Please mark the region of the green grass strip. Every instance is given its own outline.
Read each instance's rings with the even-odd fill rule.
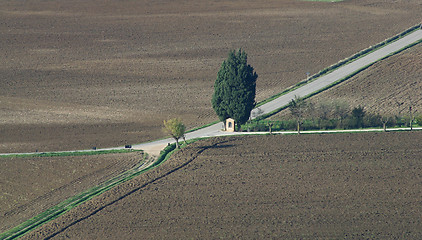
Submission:
[[[255,109],[271,101],[276,99],[281,96],[293,91],[311,82],[322,76],[326,75],[342,66],[350,63],[358,59],[379,49],[388,44],[398,40],[403,37],[419,29],[420,27],[420,23],[398,34],[375,45],[361,51],[324,69],[317,73],[309,77],[308,79],[301,81],[279,93],[276,94],[264,100],[257,103]],[[186,132],[187,133],[202,129],[220,122],[221,121],[214,121],[214,122],[195,128],[191,129]],[[257,118],[261,120],[273,115],[288,107],[282,107],[272,112]]]
[[[301,1],[308,2],[342,2],[345,0],[303,0]]]
[[[115,150],[97,150],[77,151],[56,152],[44,152],[36,153],[24,154],[20,154],[0,155],[0,158],[13,158],[32,157],[30,158],[37,157],[50,157],[71,156],[81,156],[98,155],[107,154],[120,153],[124,153],[136,151],[140,151],[142,150],[126,149],[117,149]]]
[[[307,99],[347,80],[361,72],[365,70],[374,64],[378,62],[386,59],[403,51],[421,43],[422,43],[422,39],[418,41],[413,43],[405,47],[382,58],[366,66],[331,84],[308,95],[303,97],[303,99]],[[390,43],[415,31],[420,28],[420,25],[417,25],[381,43],[376,45],[377,47],[371,51],[363,50],[364,54],[359,56],[359,58],[364,56],[384,46],[386,42]],[[310,79],[314,80],[322,75],[315,77],[315,75],[309,78],[309,80],[300,82],[294,86],[290,88],[259,103],[257,106],[260,106],[275,99],[296,89],[306,84],[311,82]],[[254,120],[262,120],[274,115],[283,110],[288,108],[288,106],[283,106],[271,112],[258,117]],[[352,61],[346,61],[345,63],[335,67],[327,71],[323,70],[319,73],[324,72],[323,76],[324,75],[329,73],[340,67],[347,63],[347,64],[357,60],[356,56],[360,54],[356,54],[349,58],[354,60]]]
[[[18,238],[41,225],[54,219],[65,213],[71,209],[116,186],[158,166],[165,161],[177,150],[174,143],[164,149],[157,160],[150,166],[141,170],[137,170],[140,166],[134,168],[125,172],[98,186],[92,188],[82,193],[70,198],[38,215],[11,229],[1,234],[0,239],[13,239]],[[307,80],[299,83],[293,87],[284,91],[265,100],[256,106],[260,106],[307,83],[311,80],[326,74],[362,56],[378,49],[385,45],[394,41],[418,29],[421,25],[417,25],[371,48],[362,51],[339,63],[329,67],[314,75]],[[117,150],[73,152],[56,152],[46,153],[2,155],[1,157],[8,157],[61,156],[72,156],[89,155],[126,152],[129,150]],[[307,98],[325,90],[346,80],[372,65],[372,64],[359,70],[321,90],[315,92],[307,96]],[[379,60],[382,60],[397,53],[416,45],[422,42],[421,40],[385,57]],[[260,117],[259,119],[264,119],[288,107],[284,106],[279,109]],[[201,126],[195,130],[209,126],[217,122]]]
[[[316,2],[341,2],[345,0],[303,0],[301,1]]]
[[[301,1],[308,2],[342,2],[345,0],[303,0]]]
[[[400,33],[373,46],[371,46],[345,59],[340,61],[337,63],[330,66],[311,76],[307,79],[299,82],[291,87],[288,88],[280,93],[278,93],[258,103],[257,103],[256,107],[258,107],[292,91],[296,90],[296,89],[313,81],[320,77],[330,73],[335,70],[360,58],[365,56],[385,46],[386,45],[398,40],[403,37],[404,37],[420,28],[420,23]],[[272,115],[275,113],[271,114]]]
[[[109,190],[114,187],[135,177],[158,166],[167,160],[173,152],[177,150],[174,143],[164,149],[157,160],[150,166],[143,169],[138,169],[146,162],[146,158],[133,168],[101,184],[91,188],[66,200],[51,208],[5,232],[0,235],[0,239],[3,240],[16,239],[31,231],[45,223],[46,223],[62,215],[71,209]]]

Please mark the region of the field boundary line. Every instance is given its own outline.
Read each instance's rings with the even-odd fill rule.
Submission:
[[[167,154],[173,152],[174,149],[168,152],[161,162],[157,161],[145,167],[139,166],[135,169],[131,169],[109,180],[104,183],[92,188],[66,200],[58,205],[32,218],[4,233],[0,234],[0,239],[13,239],[22,236],[32,230],[41,225],[58,217],[71,209],[116,186],[130,179],[159,165],[168,158]],[[329,73],[329,71],[333,71],[345,65],[347,65],[366,55],[384,47],[414,32],[418,31],[421,25],[420,24],[407,30],[377,45],[369,51],[364,50],[354,55],[348,60],[329,67],[318,73],[319,75],[310,82],[307,81],[299,84],[296,89],[315,81],[316,79]],[[409,44],[402,48],[387,55],[382,57],[369,65],[365,65],[354,72],[339,80],[306,95],[308,97],[312,96],[341,82],[346,80],[379,61],[384,59],[412,46],[414,46],[422,42],[422,39]],[[277,99],[281,96],[296,90],[292,89],[287,92],[283,91],[280,96],[265,103],[269,103]],[[122,148],[116,148],[98,149],[101,150],[114,150]],[[345,130],[335,130],[334,133],[346,132]],[[360,130],[348,130],[347,132],[361,132]],[[328,133],[328,131],[319,131],[315,133]],[[279,107],[278,111],[286,107],[286,105]],[[39,153],[20,153],[23,154],[41,154]],[[257,117],[269,117],[265,114]],[[378,129],[373,129],[369,131],[381,131]],[[73,152],[71,151],[64,151],[55,153]],[[88,150],[81,150],[79,151],[72,151],[75,152],[82,152]],[[0,154],[1,155],[13,155],[13,153],[9,154]],[[210,137],[219,136],[217,135],[212,135]],[[370,130],[361,130],[365,132]],[[233,136],[237,134],[229,134]],[[265,104],[259,105],[260,106],[264,106]],[[258,107],[254,109],[260,109]],[[305,131],[301,133],[306,133]]]
[[[366,64],[345,76],[339,79],[312,92],[306,94],[300,97],[305,99],[315,95],[324,91],[345,81],[365,70],[374,64],[380,61],[384,60],[418,44],[422,43],[422,39],[419,39],[399,49],[379,58],[376,60],[367,64]],[[326,74],[314,79],[314,80],[301,85],[301,86],[284,92],[279,96],[271,101],[265,103],[254,109],[252,113],[252,119],[262,120],[271,116],[287,108],[289,104],[285,104],[267,113],[265,113],[255,117],[253,117],[253,114],[259,111],[260,107],[270,103],[280,98],[285,95],[301,88],[302,87],[309,86],[309,84],[314,83],[321,77],[325,77]],[[346,65],[353,63],[362,58],[358,58],[340,67],[348,66]],[[335,71],[339,69],[337,68],[327,73],[327,75]],[[374,52],[381,49],[387,45],[383,45],[381,48],[374,50]],[[414,33],[421,30],[417,29],[411,33]],[[396,41],[390,42],[392,43]]]
[[[125,198],[135,192],[146,187],[151,184],[170,175],[171,174],[185,167],[195,160],[202,152],[219,144],[221,144],[221,141],[210,146],[202,148],[189,158],[189,160],[184,162],[177,166],[175,166],[156,177],[152,179],[147,181],[140,186],[132,190],[112,201],[102,206],[83,217],[78,219],[71,223],[54,233],[44,239],[49,239],[54,237],[75,224],[87,219],[92,216],[96,214],[107,207],[112,205]],[[181,149],[177,149],[175,144],[171,144],[173,145],[168,146],[168,151],[163,151],[163,157],[164,161],[171,157],[173,153]]]
[[[133,178],[158,166],[169,158],[166,156],[173,151],[175,147],[170,151],[163,151],[158,160],[151,161],[146,153],[143,157],[145,158],[141,162],[130,169],[102,183],[65,200],[58,204],[12,228],[0,234],[0,240],[7,240],[19,238],[40,226],[62,215],[73,208],[107,191],[116,186]]]
[[[68,151],[46,152],[23,153],[4,153],[0,154],[0,158],[27,157],[53,157],[74,156],[80,156],[97,155],[110,154],[123,153],[138,152],[142,152],[142,150],[132,149],[123,148],[121,149],[115,149],[105,150],[101,149],[97,150],[82,150]]]
[[[417,31],[421,28],[421,23],[409,28],[402,32],[375,45],[361,51],[324,69],[319,72],[289,88],[258,103],[251,113],[251,117],[263,106],[276,100],[283,96],[309,84],[314,82],[321,77],[325,76],[330,73],[361,58],[405,37]],[[347,76],[306,95],[304,98],[308,98],[340,83],[348,79],[369,67],[373,64],[408,48],[416,45],[422,42],[422,38],[421,40],[416,41],[393,53],[386,55],[374,62],[361,68]],[[287,108],[287,104],[285,104],[269,112],[261,114],[252,118],[259,120],[267,118]],[[219,124],[219,120],[190,130],[185,133],[193,133],[208,128],[215,130],[215,125]],[[163,138],[158,140],[154,140],[142,143],[136,145],[140,146],[146,144],[153,144],[159,141],[168,142],[168,138]],[[0,157],[7,155],[43,154],[41,153],[34,152],[30,153],[0,153]],[[124,145],[123,147],[115,147],[99,149],[96,151],[102,151],[124,149]],[[88,152],[93,150],[76,150],[74,151],[63,151],[51,152],[54,153],[77,152]],[[197,136],[193,138],[199,137]]]
[[[303,80],[279,93],[276,94],[256,104],[256,108],[260,107],[266,103],[276,99],[281,96],[286,94],[314,81],[319,78],[326,75],[335,70],[343,66],[353,62],[375,51],[404,37],[418,30],[421,26],[421,24],[418,24],[409,28],[404,31],[393,36],[375,45],[371,46],[356,53],[351,56],[346,58],[319,71],[319,72],[312,75],[308,79]]]

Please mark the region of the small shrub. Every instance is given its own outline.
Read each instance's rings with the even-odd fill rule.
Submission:
[[[417,125],[422,126],[422,115],[419,115],[415,117],[416,124],[419,124]]]
[[[383,125],[381,119],[383,118],[379,115],[372,114],[368,114],[364,117],[363,122],[364,127],[378,127]]]
[[[162,161],[166,158],[167,154],[174,150],[176,148],[176,144],[174,143],[172,144],[171,144],[165,147],[160,153],[160,155],[158,159],[157,158],[157,162],[161,162]]]

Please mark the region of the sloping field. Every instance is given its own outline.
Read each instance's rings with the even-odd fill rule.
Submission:
[[[1,233],[35,216],[51,207],[56,205],[64,200],[101,183],[131,168],[140,162],[143,158],[139,151],[135,153],[113,154],[88,156],[42,157],[8,158],[0,158],[0,233]]]
[[[312,97],[306,100],[314,103],[323,102],[346,102],[350,108],[363,106],[366,111],[387,116],[392,115],[402,116],[409,114],[409,107],[412,103],[412,110],[419,116],[422,112],[422,86],[421,82],[422,76],[422,45],[419,44],[400,53],[390,57],[373,65],[364,71],[356,75],[348,80]],[[271,119],[280,119],[285,118],[290,115],[290,110],[286,109],[271,117]]]
[[[422,86],[421,82],[422,76],[422,43],[397,55],[378,63],[361,73],[347,81],[327,91],[310,98],[316,101],[326,99],[344,101],[348,102],[352,107],[360,105],[365,106],[367,110],[377,113],[395,115],[407,114],[411,103],[413,107],[413,110],[420,114],[422,113]]]
[[[41,239],[46,237],[54,239],[128,239],[141,237],[147,239],[191,239],[243,238],[262,239],[266,238],[299,239],[369,239],[420,239],[422,235],[422,191],[420,187],[422,164],[421,132],[398,132],[394,133],[369,133],[314,135],[262,136],[215,138],[191,144],[159,167],[111,190],[27,235],[22,239]]]
[[[82,149],[138,143],[164,136],[161,131],[162,119],[180,116],[189,128],[213,121],[216,117],[211,108],[210,100],[217,71],[230,49],[243,48],[249,55],[249,61],[259,75],[257,86],[257,101],[262,100],[303,79],[306,72],[314,73],[338,61],[394,35],[419,22],[422,5],[418,0],[385,1],[353,0],[336,3],[285,0],[271,1],[130,1],[31,1],[0,1],[0,96],[0,152],[17,152]]]

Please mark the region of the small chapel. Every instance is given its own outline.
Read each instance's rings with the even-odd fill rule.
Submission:
[[[224,129],[228,132],[234,132],[235,130],[235,120],[231,118],[227,118],[229,119],[226,119],[226,125],[225,123],[226,129]]]

